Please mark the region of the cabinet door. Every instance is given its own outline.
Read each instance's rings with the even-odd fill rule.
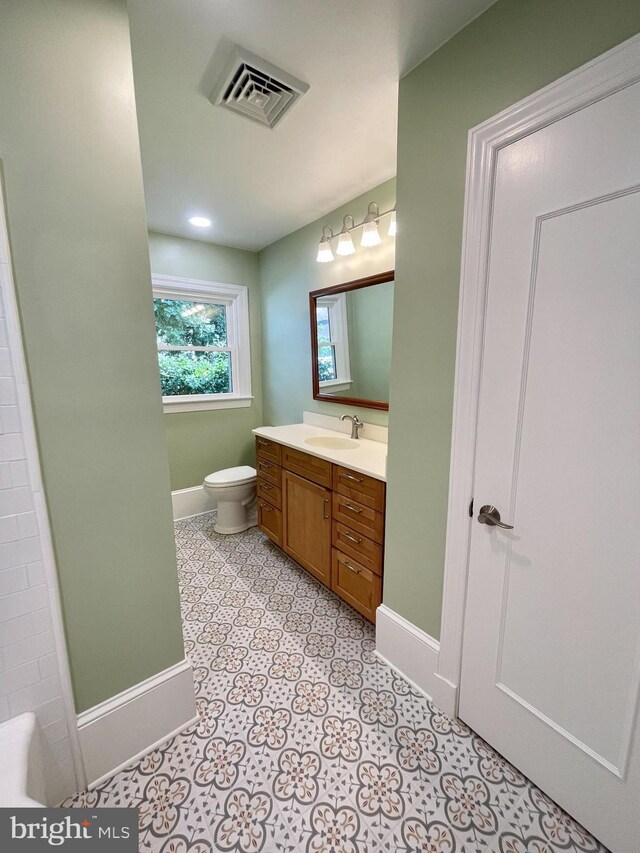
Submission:
[[[325,585],[330,586],[331,564],[331,491],[283,469],[282,477],[284,528],[284,550],[313,575]]]

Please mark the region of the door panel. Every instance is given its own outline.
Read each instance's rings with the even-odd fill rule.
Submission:
[[[640,424],[640,354],[637,311],[633,307],[640,268],[640,241],[635,229],[640,221],[640,192],[554,215],[540,223],[534,263],[537,271],[529,297],[523,380],[520,394],[511,518],[517,518],[519,534],[505,560],[509,583],[502,614],[503,629],[498,644],[498,682],[576,738],[604,762],[619,767],[626,749],[624,727],[636,689],[635,656],[640,628],[634,617],[640,594],[640,573],[624,570],[640,551],[638,484],[634,479],[634,459],[639,445],[632,424]],[[553,656],[562,659],[562,677],[550,679],[547,661]],[[527,566],[511,562],[520,553],[526,554]],[[619,617],[610,625],[607,618],[617,613]]]
[[[635,743],[640,675],[640,236],[640,85],[635,84],[500,150],[497,162],[477,440],[474,505],[495,504],[513,532],[473,522],[459,715],[613,850],[631,853],[640,834],[640,761]]]

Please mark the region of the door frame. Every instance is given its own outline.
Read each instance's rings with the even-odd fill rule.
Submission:
[[[468,510],[474,491],[476,440],[487,297],[489,253],[493,211],[493,201],[497,159],[500,149],[612,94],[640,81],[640,34],[631,38],[469,131],[466,180],[454,395],[453,418],[441,631],[436,678],[450,687],[448,707],[442,709],[451,715],[457,715],[458,708],[472,519]]]

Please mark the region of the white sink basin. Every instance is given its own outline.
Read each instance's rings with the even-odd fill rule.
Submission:
[[[308,438],[304,439],[304,443],[313,447],[324,448],[330,450],[354,450],[359,448],[359,441],[348,438],[325,436],[313,436]]]

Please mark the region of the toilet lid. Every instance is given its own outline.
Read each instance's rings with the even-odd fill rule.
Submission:
[[[256,470],[249,466],[237,466],[215,472],[207,476],[204,481],[205,485],[210,486],[239,485],[251,482],[256,479]]]

